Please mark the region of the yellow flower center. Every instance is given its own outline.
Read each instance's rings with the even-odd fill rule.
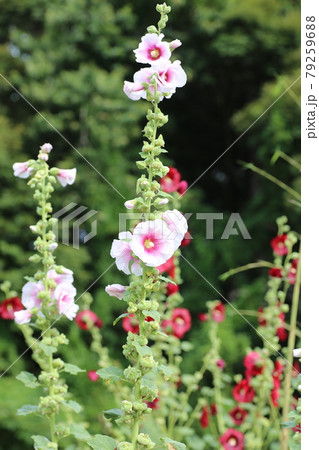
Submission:
[[[150,52],[150,54],[152,58],[153,59],[157,59],[160,55],[160,53],[158,49],[156,48],[154,49]]]
[[[155,244],[154,243],[152,240],[148,239],[147,238],[144,242],[144,247],[148,249],[153,248]]]

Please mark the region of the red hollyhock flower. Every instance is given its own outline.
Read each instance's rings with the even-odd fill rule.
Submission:
[[[24,308],[19,297],[12,297],[1,302],[0,307],[0,316],[2,319],[9,320],[13,320],[14,318],[14,313],[18,311],[23,310]]]
[[[220,442],[224,450],[243,450],[244,448],[244,434],[239,431],[235,429],[230,428],[219,438]]]
[[[187,189],[188,185],[188,184],[185,180],[181,181],[181,175],[179,171],[175,168],[174,167],[170,167],[168,172],[164,177],[160,179],[160,184],[163,191],[169,193],[173,192],[177,192],[181,195],[183,195]]]
[[[279,405],[279,401],[278,401],[280,397],[279,391],[281,382],[281,378],[284,368],[284,367],[279,360],[276,360],[274,366],[273,373],[272,371],[273,383],[274,386],[271,392],[271,397],[273,405],[277,408]]]
[[[184,308],[176,308],[173,310],[172,319],[170,320],[164,320],[162,324],[162,328],[170,328],[174,336],[180,339],[183,337],[186,332],[190,330],[191,326],[191,318],[190,314],[188,310]]]
[[[294,378],[296,378],[300,373],[301,369],[299,361],[294,361],[293,365],[292,376]]]
[[[259,375],[263,372],[263,367],[262,363],[263,361],[259,353],[254,351],[252,351],[244,357],[244,365],[246,369],[245,375],[247,379],[248,380],[249,380],[253,377]]]
[[[137,319],[133,313],[132,313],[128,316],[123,318],[122,322],[122,326],[125,331],[128,332],[130,331],[131,332],[134,334],[139,334],[139,324]]]
[[[94,382],[95,382],[99,379],[99,375],[93,370],[91,370],[87,372],[87,375],[90,380]]]
[[[166,295],[168,296],[172,295],[177,292],[179,291],[179,286],[172,283],[167,283],[166,290]]]
[[[288,272],[287,277],[290,283],[291,284],[295,284],[297,272],[298,263],[298,259],[294,259],[291,264],[291,266]]]
[[[148,408],[155,409],[159,409],[159,405],[158,405],[160,398],[158,397],[156,398],[152,401],[146,402],[146,403],[148,407]]]
[[[261,326],[265,327],[267,323],[263,315],[264,309],[265,308],[262,307],[258,308],[258,322],[260,325]]]
[[[207,406],[204,406],[202,409],[202,411],[200,419],[200,424],[202,428],[207,428],[209,425],[209,412]]]
[[[90,325],[91,326],[95,326],[99,328],[101,328],[103,324],[103,323],[93,311],[89,310],[83,310],[76,315],[75,321],[79,327],[80,328],[84,330],[89,330]]]
[[[181,247],[182,247],[186,246],[190,244],[192,239],[191,238],[191,234],[187,231],[185,234],[183,239],[181,243]]]
[[[278,387],[274,387],[271,392],[271,397],[273,405],[276,408],[278,408],[279,404],[279,397],[280,399],[279,389]]]
[[[281,342],[286,341],[287,337],[288,339],[288,334],[284,326],[285,314],[284,312],[281,312],[279,316],[279,318],[281,322],[281,326],[277,328],[276,334]]]
[[[241,425],[244,421],[247,415],[247,411],[239,406],[238,405],[232,409],[229,413],[230,416],[233,420],[235,425]]]
[[[243,379],[234,387],[232,392],[234,399],[238,402],[245,403],[249,403],[253,400],[255,393],[254,389],[250,386],[249,381],[245,379]]]
[[[160,274],[165,272],[169,272],[170,270],[174,269],[175,266],[174,261],[174,256],[170,257],[165,263],[157,267],[158,271],[159,269]]]
[[[177,192],[182,196],[186,191],[188,187],[188,183],[184,180],[180,181],[180,182],[178,186]]]
[[[280,256],[286,255],[288,253],[288,249],[285,244],[285,243],[287,240],[287,236],[286,234],[282,234],[277,236],[271,240],[271,246],[275,254],[279,255]]]
[[[210,411],[212,416],[215,416],[217,413],[217,409],[216,404],[212,403],[210,406]]]
[[[225,320],[225,305],[220,302],[214,307],[211,314],[212,314],[212,318],[215,322],[219,323]]]
[[[274,267],[269,270],[269,274],[272,278],[273,277],[281,278],[283,274],[282,273],[282,269],[280,268],[276,268]]]
[[[199,313],[198,316],[197,316],[200,321],[204,322],[208,321],[208,317],[207,314],[203,313]]]

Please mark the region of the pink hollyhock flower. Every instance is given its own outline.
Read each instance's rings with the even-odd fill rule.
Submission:
[[[288,253],[288,249],[286,245],[285,244],[287,240],[287,236],[286,234],[282,234],[277,236],[271,240],[271,246],[275,254],[279,255],[280,256],[286,255]]]
[[[199,313],[197,317],[198,317],[198,318],[201,322],[205,322],[208,321],[208,315],[205,313]]]
[[[174,262],[174,256],[170,257],[165,263],[161,265],[156,267],[159,271],[160,275],[161,274],[165,272],[170,272],[175,267]]]
[[[133,82],[125,81],[123,90],[126,95],[132,100],[136,101],[142,98],[146,99],[146,92],[143,83],[151,83],[153,76],[157,73],[155,69],[151,68],[143,68],[136,72],[133,77]],[[153,92],[155,88],[150,87],[151,92]]]
[[[177,292],[179,291],[179,286],[175,284],[171,283],[167,283],[166,290],[166,295],[168,296],[172,295]]]
[[[186,84],[187,78],[185,71],[181,68],[181,62],[177,60],[172,63],[168,61],[163,62],[158,68],[158,75],[159,91],[164,94],[170,94],[165,97],[169,98],[176,92],[176,88],[182,87]]]
[[[178,39],[176,39],[172,41],[169,45],[170,49],[173,50],[174,50],[182,45],[181,41]]]
[[[130,275],[131,273],[138,276],[141,276],[143,272],[139,262],[137,259],[133,258],[130,243],[133,235],[129,232],[119,232],[119,239],[114,239],[112,245],[110,253],[112,257],[116,259],[116,264],[117,268],[125,273],[125,274]]]
[[[99,375],[97,374],[95,370],[91,370],[87,372],[87,375],[90,380],[94,382],[95,382],[99,379]]]
[[[215,322],[219,323],[225,320],[225,306],[220,301],[213,309],[211,313],[212,317],[212,318]]]
[[[68,185],[72,185],[74,183],[76,176],[76,168],[72,168],[74,169],[60,169],[59,173],[57,174],[57,178],[61,185],[64,187],[68,184]]]
[[[298,259],[294,259],[291,264],[291,266],[288,272],[287,277],[290,283],[291,284],[295,284],[297,272],[298,263]]]
[[[253,400],[255,393],[254,389],[250,386],[249,381],[245,379],[243,379],[234,387],[232,392],[234,399],[238,402],[245,403],[249,403]]]
[[[113,284],[105,287],[105,291],[111,296],[113,296],[121,300],[122,300],[124,294],[127,288],[127,286],[125,286],[118,284]]]
[[[36,308],[40,308],[42,301],[41,299],[38,299],[38,293],[43,290],[44,290],[44,285],[40,282],[34,283],[36,282],[28,282],[23,286],[22,291],[22,304],[23,304],[25,308],[29,309]]]
[[[40,147],[41,151],[46,153],[50,153],[53,148],[53,147],[50,143],[46,143],[41,146]]]
[[[180,339],[182,339],[185,333],[191,329],[191,318],[190,314],[188,310],[184,308],[175,308],[173,311],[171,320],[164,320],[161,327],[171,329],[174,336]]]
[[[63,273],[57,273],[54,269],[50,269],[48,272],[47,277],[54,280],[57,285],[63,283],[67,283],[72,284],[74,280],[72,271],[66,268],[63,268]]]
[[[101,328],[102,324],[102,322],[94,312],[90,310],[82,310],[82,311],[78,313],[75,319],[76,324],[82,329],[88,331],[91,326],[95,326],[99,328]]]
[[[56,288],[54,293],[54,297],[57,301],[59,313],[64,315],[70,320],[74,319],[79,308],[79,306],[74,303],[74,298],[76,294],[76,290],[72,284],[66,283],[60,283]]]
[[[16,312],[24,309],[23,306],[19,297],[11,297],[13,298],[6,299],[0,303],[0,317],[3,319],[8,320],[12,320],[15,318],[14,313]]]
[[[259,375],[263,372],[264,367],[263,365],[263,361],[260,354],[258,352],[252,351],[246,355],[244,359],[244,365],[246,369],[245,375],[247,379],[248,380],[249,380],[253,377]]]
[[[30,322],[32,316],[31,312],[27,309],[23,310],[22,310],[14,312],[14,319],[16,323],[20,325],[25,324]]]
[[[274,267],[269,270],[269,274],[271,277],[280,278],[281,278],[283,274],[282,273],[282,269],[280,268],[276,268]]]
[[[225,368],[226,364],[224,360],[223,359],[219,359],[216,361],[216,365],[222,370]]]
[[[202,411],[200,419],[200,426],[203,428],[207,428],[209,425],[209,413],[207,405],[202,408]]]
[[[175,210],[169,210],[164,212],[162,217],[164,221],[168,227],[171,231],[170,238],[174,240],[174,250],[175,252],[180,245],[188,229],[187,221],[185,218],[178,210],[174,209]]]
[[[141,222],[135,227],[130,245],[132,251],[137,256],[148,266],[155,267],[165,263],[173,254],[175,250],[175,241],[172,239],[171,232],[167,225],[161,219],[155,219],[157,220]]]
[[[183,180],[179,183],[179,185],[177,191],[181,196],[185,193],[188,187],[188,185],[187,181]]]
[[[219,440],[224,450],[244,450],[244,434],[239,431],[235,429],[230,428],[221,436]]]
[[[139,334],[139,324],[137,319],[133,313],[132,313],[128,316],[123,318],[122,322],[122,326],[123,328],[126,332],[130,332],[134,334]]]
[[[34,171],[34,169],[30,167],[28,162],[24,162],[20,163],[18,162],[13,164],[14,176],[22,178],[28,178]]]
[[[142,37],[141,42],[138,47],[134,52],[136,57],[136,61],[140,63],[150,64],[153,66],[157,66],[170,59],[171,55],[170,46],[167,42],[163,42],[162,40],[164,36],[163,34],[158,35],[155,33],[149,33]],[[173,41],[173,45],[179,44],[175,41]]]
[[[217,413],[217,408],[216,404],[212,403],[210,406],[210,411],[212,416],[215,416]]]
[[[229,413],[230,417],[232,418],[235,425],[241,425],[244,421],[247,415],[247,411],[239,406],[238,405],[232,409]]]

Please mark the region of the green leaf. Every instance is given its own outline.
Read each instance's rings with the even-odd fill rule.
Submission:
[[[71,409],[77,413],[78,413],[82,410],[82,406],[78,403],[76,401],[70,400],[68,401],[64,401],[63,404],[65,407]]]
[[[107,411],[103,411],[104,415],[106,419],[117,419],[123,415],[124,413],[121,409],[115,408]]]
[[[134,345],[136,349],[140,356],[152,355],[152,351],[151,351],[150,347],[146,346],[142,346],[137,342],[133,342],[132,345]]]
[[[168,380],[174,373],[173,369],[170,368],[170,367],[163,365],[159,365],[157,368],[158,372],[159,372],[163,375],[165,380]]]
[[[80,372],[85,372],[85,370],[81,369],[77,366],[69,363],[65,363],[64,366],[64,371],[71,374],[75,375]]]
[[[38,408],[38,406],[36,405],[25,405],[18,409],[17,414],[18,415],[25,415],[37,412]]]
[[[163,281],[167,283],[171,283],[172,284],[177,285],[175,281],[166,277],[162,276],[159,276],[158,278]]]
[[[35,388],[41,385],[40,384],[39,382],[38,382],[36,377],[31,373],[26,371],[22,371],[19,375],[15,376],[17,377],[15,378],[24,383],[25,386],[31,388]]]
[[[32,438],[34,442],[34,446],[35,450],[44,450],[49,448],[48,445],[50,442],[46,437],[39,435],[33,435]]]
[[[82,424],[71,424],[70,429],[70,433],[74,435],[76,439],[85,440],[90,439],[91,435],[90,434],[84,427]]]
[[[286,422],[282,422],[281,424],[282,428],[293,428],[296,424],[294,420],[291,421]]]
[[[98,434],[89,440],[87,442],[88,445],[95,450],[115,450],[117,446],[117,442],[113,439],[107,436],[101,435]]]
[[[103,380],[110,381],[120,381],[123,371],[120,369],[116,367],[111,367],[107,368],[104,368],[100,369],[96,372]]]
[[[172,440],[173,439],[167,438],[161,438],[161,441],[164,443],[165,447],[166,448],[170,450],[186,450],[186,445],[180,442]]]
[[[142,377],[141,380],[141,389],[143,389],[143,387],[146,387],[153,390],[158,390],[158,388],[154,381],[148,378]]]
[[[51,356],[55,351],[56,353],[57,349],[56,347],[47,345],[42,342],[39,344],[39,348],[47,355],[45,356]]]
[[[113,325],[114,327],[117,323],[117,322],[123,318],[127,317],[131,314],[129,313],[123,313],[114,320]]]

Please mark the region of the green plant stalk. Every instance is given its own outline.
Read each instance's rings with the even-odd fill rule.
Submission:
[[[225,281],[230,277],[238,273],[243,272],[250,269],[266,267],[272,268],[273,266],[274,265],[266,261],[259,261],[255,263],[250,263],[243,266],[238,267],[234,269],[230,269],[229,271],[222,274],[218,277],[223,281]]]
[[[225,427],[223,413],[221,391],[221,369],[217,365],[217,361],[219,358],[219,349],[220,343],[219,339],[217,335],[218,328],[218,324],[212,320],[212,330],[210,339],[214,350],[213,349],[214,355],[213,362],[211,371],[213,375],[214,391],[215,402],[216,406],[217,412],[216,416],[219,434],[221,435],[225,432]]]
[[[297,161],[290,157],[282,151],[278,150],[276,153],[283,159],[287,162],[292,166],[299,170],[299,171],[301,170],[301,166]]]
[[[290,325],[290,331],[288,340],[287,359],[287,365],[285,378],[284,383],[284,397],[283,408],[282,421],[287,423],[288,419],[288,415],[290,407],[291,395],[291,380],[292,372],[293,354],[293,350],[295,346],[296,334],[296,326],[298,311],[300,294],[301,272],[301,264],[299,259],[296,280],[293,293],[291,314]],[[288,450],[288,441],[289,433],[288,428],[283,428],[282,433],[282,450]]]

